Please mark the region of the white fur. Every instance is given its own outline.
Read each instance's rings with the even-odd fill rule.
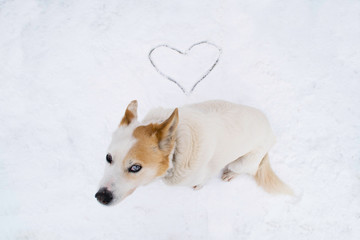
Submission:
[[[268,152],[275,142],[275,137],[266,118],[259,110],[249,107],[237,104],[217,100],[189,105],[179,108],[179,123],[176,136],[176,144],[174,158],[172,162],[173,168],[168,170],[168,172],[163,178],[166,183],[173,184],[185,185],[190,187],[203,185],[211,177],[217,174],[226,166],[232,171],[239,173],[255,174],[261,161],[266,153]],[[166,119],[170,115],[173,110],[157,108],[149,112],[142,123],[145,124],[152,122],[160,122]]]
[[[113,203],[114,204],[119,201],[126,197],[131,190],[137,186],[130,182],[125,180],[124,173],[122,165],[123,159],[131,148],[136,142],[136,140],[132,134],[134,129],[138,126],[138,122],[135,121],[128,126],[121,126],[114,132],[112,136],[112,140],[107,152],[111,154],[113,162],[110,164],[104,161],[105,163],[105,168],[103,177],[100,183],[99,188],[106,188],[113,193],[114,198]]]

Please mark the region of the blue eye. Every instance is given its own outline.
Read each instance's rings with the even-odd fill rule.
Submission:
[[[140,171],[142,167],[139,165],[136,164],[132,165],[129,169],[128,168],[129,172],[135,173]]]

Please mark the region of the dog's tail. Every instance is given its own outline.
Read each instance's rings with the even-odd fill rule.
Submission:
[[[273,171],[270,165],[268,154],[266,154],[262,160],[258,168],[257,172],[255,176],[255,179],[258,185],[264,188],[264,190],[270,193],[275,194],[284,194],[293,195],[293,192],[291,188],[287,186],[284,182],[281,181]]]

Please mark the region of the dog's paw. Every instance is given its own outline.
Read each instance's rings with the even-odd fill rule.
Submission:
[[[192,187],[194,191],[195,190],[199,190],[204,186],[200,184],[198,185],[196,185]]]
[[[240,174],[238,174],[230,170],[226,169],[226,171],[225,169],[222,176],[222,180],[229,182],[230,181],[234,178]]]

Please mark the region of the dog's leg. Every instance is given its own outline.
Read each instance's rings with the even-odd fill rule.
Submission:
[[[197,184],[192,187],[194,191],[195,190],[199,190],[205,185],[208,180],[208,177],[205,177],[204,179]]]
[[[230,181],[234,178],[239,175],[239,174],[230,170],[226,167],[223,172],[222,176],[222,180],[229,182]]]
[[[253,151],[239,158],[227,165],[223,172],[222,179],[225,181],[230,181],[237,176],[244,173],[247,174],[254,176],[256,173],[259,165],[266,152],[260,151]]]

